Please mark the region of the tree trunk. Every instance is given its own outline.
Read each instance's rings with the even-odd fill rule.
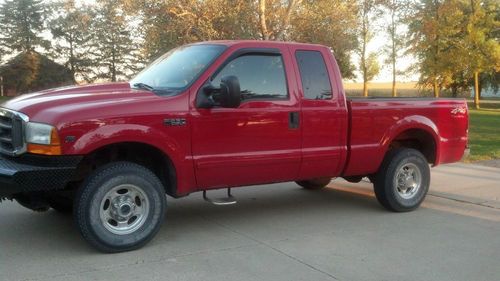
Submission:
[[[396,85],[396,65],[397,53],[395,39],[396,41],[396,28],[395,15],[396,5],[394,1],[392,1],[391,14],[391,30],[392,48],[392,74],[393,78],[392,89],[392,97],[396,97],[397,96]]]
[[[289,26],[290,22],[291,15],[295,7],[301,3],[301,0],[289,0],[289,2],[284,20],[283,19],[283,24],[282,28],[277,34],[274,39],[277,40],[284,40],[284,35]]]
[[[262,34],[262,39],[265,40],[269,40],[269,35],[267,27],[266,18],[266,14],[265,16],[266,10],[266,1],[264,0],[259,0],[259,16],[260,26],[260,30]]]
[[[435,43],[434,41],[435,47],[435,57],[436,61],[440,61],[440,50],[439,46],[440,36],[439,30],[438,29],[436,36]],[[434,82],[433,80],[434,86],[434,96],[439,99],[440,91],[438,83],[436,76],[437,78],[438,76],[437,69],[434,69]],[[434,0],[435,16],[436,22],[440,23],[439,22],[440,20],[439,13],[439,7],[440,5],[438,0]],[[436,68],[436,66],[433,67]]]
[[[367,81],[368,83],[367,74],[367,61],[366,54],[367,50],[368,32],[368,28],[366,20],[366,16],[365,14],[363,15],[362,28],[363,41],[362,43],[361,64],[363,79],[363,95],[364,97],[368,97],[368,88]]]
[[[474,73],[474,104],[476,109],[480,109],[480,105],[479,96],[480,96],[479,89],[479,81],[478,83],[479,77],[478,78],[480,72],[476,71]]]
[[[116,68],[116,60],[115,51],[113,48],[112,53],[111,69],[112,77],[111,75],[111,80],[112,82],[116,82],[117,81]]]
[[[393,59],[393,74],[392,91],[392,97],[396,97],[397,96],[396,83],[396,75],[395,62]]]
[[[433,87],[434,91],[434,97],[439,98],[439,88],[438,83],[436,79],[434,79]]]
[[[70,64],[70,68],[73,79],[73,81],[76,81],[75,72],[76,71],[75,64],[74,48],[73,43],[73,38],[70,38],[69,43],[70,58],[69,60]]]
[[[458,86],[454,85],[451,86],[452,93],[452,97],[455,98],[458,96]]]

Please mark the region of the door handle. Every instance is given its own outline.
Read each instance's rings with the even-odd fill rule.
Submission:
[[[289,115],[289,129],[295,129],[299,128],[300,119],[299,118],[299,112],[290,112]]]

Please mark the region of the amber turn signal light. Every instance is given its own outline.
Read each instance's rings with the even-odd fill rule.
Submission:
[[[36,154],[51,155],[61,155],[62,153],[59,136],[58,135],[56,129],[52,129],[50,139],[50,145],[42,144],[38,144],[28,143],[27,147],[27,151],[30,153]]]
[[[61,147],[58,145],[48,145],[32,144],[28,144],[27,147],[27,151],[30,153],[36,154],[51,155],[60,155],[62,154]]]

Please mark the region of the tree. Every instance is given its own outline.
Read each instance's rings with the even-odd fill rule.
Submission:
[[[284,40],[287,34],[286,33],[290,26],[290,19],[302,1],[303,0],[289,0],[285,1],[277,0],[258,0],[258,12],[260,32],[262,40]]]
[[[459,46],[462,39],[461,27],[464,16],[459,4],[458,0],[421,0],[412,7],[414,12],[409,21],[409,52],[413,54],[418,61],[417,69],[420,74],[420,79],[419,84],[424,87],[432,86],[435,97],[439,97],[441,89],[451,87],[456,79],[459,77],[456,70],[463,69],[464,65],[463,55]]]
[[[147,58],[154,58],[179,45],[198,41],[228,39],[256,39],[260,37],[256,15],[256,1],[228,0],[214,0],[210,1],[204,0],[181,0],[159,1],[124,0],[128,13],[136,18],[140,18],[143,22],[140,26],[141,32],[144,36],[144,53]]]
[[[402,32],[401,27],[403,25],[405,8],[407,4],[407,1],[399,0],[385,0],[383,4],[385,8],[389,13],[390,17],[388,25],[386,30],[389,37],[388,45],[385,46],[384,51],[387,54],[388,58],[387,62],[391,65],[392,75],[392,96],[395,97],[397,96],[396,82],[398,72],[396,67],[398,59],[401,57],[401,54],[404,49],[405,45],[404,37],[400,35],[404,32]]]
[[[367,56],[366,63],[366,72],[364,77],[366,81],[370,81],[374,79],[376,75],[378,75],[380,71],[380,65],[378,61],[378,56],[377,54],[372,52]]]
[[[52,61],[44,55],[42,55],[35,51],[29,52],[22,52],[8,61],[8,62],[0,67],[0,76],[4,77],[4,89],[6,93],[12,93],[16,94],[41,90],[53,87],[57,87],[74,83],[71,72],[69,69]]]
[[[92,48],[93,62],[97,67],[97,78],[110,80],[114,82],[120,79],[124,79],[131,75],[139,69],[143,60],[139,52],[139,46],[132,38],[132,33],[130,19],[125,14],[122,6],[117,4],[115,0],[98,0],[92,27]]]
[[[481,73],[480,77],[479,86],[479,92],[481,96],[482,89],[488,88],[491,89],[494,93],[498,93],[500,89],[500,71],[498,70],[497,70],[493,72],[495,73]]]
[[[1,46],[0,47],[0,66],[3,62],[3,59],[6,54],[6,53],[5,49]],[[0,34],[0,40],[4,40],[3,39]]]
[[[363,81],[363,96],[368,97],[368,81],[374,78],[370,76],[376,68],[378,72],[378,62],[376,67],[373,60],[373,53],[370,61],[369,56],[367,48],[368,44],[371,40],[373,38],[374,22],[376,18],[380,11],[379,7],[380,1],[374,0],[360,0],[359,9],[359,14],[361,23],[359,29],[359,34],[361,43],[358,50],[358,54],[360,58],[360,69]]]
[[[56,39],[54,49],[57,57],[66,59],[65,64],[72,72],[75,80],[81,79],[87,82],[91,82],[94,76],[91,68],[92,64],[92,60],[89,54],[91,46],[92,33],[88,32],[91,26],[91,21],[94,17],[89,6],[77,7],[74,0],[66,0],[55,5],[56,14],[54,19],[50,21],[49,26],[53,37]]]
[[[154,58],[176,46],[187,43],[206,40],[246,39],[291,40],[322,44],[332,47],[344,77],[353,77],[354,69],[350,59],[352,51],[356,46],[357,17],[353,11],[357,11],[357,0],[313,0],[287,1],[269,0],[265,1],[229,0],[178,0],[160,1],[122,0],[131,15],[142,20],[140,26],[141,32],[144,36],[144,52],[147,58]]]
[[[294,41],[321,44],[331,47],[338,63],[343,77],[348,79],[354,77],[355,68],[351,61],[352,52],[357,48],[357,42],[358,20],[356,12],[358,9],[358,4],[357,0],[304,0],[298,10],[293,15],[290,21],[292,25],[288,32],[289,38]]]
[[[464,39],[464,44],[467,61],[470,71],[473,75],[474,83],[474,102],[476,109],[480,108],[479,100],[480,96],[479,77],[481,73],[493,74],[500,71],[500,44],[494,34],[500,26],[500,19],[497,18],[500,7],[500,3],[493,1],[486,1],[470,0],[468,8],[468,16],[465,27],[466,29],[466,35]]]
[[[0,6],[0,30],[2,30],[2,38],[0,45],[7,50],[7,53],[11,54],[17,52],[32,52],[38,47],[49,48],[50,43],[41,35],[45,28],[46,11],[42,0],[5,0]]]

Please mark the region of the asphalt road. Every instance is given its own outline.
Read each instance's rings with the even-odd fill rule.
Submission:
[[[11,202],[0,203],[0,280],[218,280],[304,280],[309,281],[332,280],[441,280],[494,281],[500,279],[500,169],[473,165],[455,164],[434,169],[431,191],[422,207],[415,212],[399,214],[387,212],[378,205],[368,183],[350,184],[342,180],[334,180],[329,188],[316,192],[306,191],[291,183],[251,187],[233,190],[239,204],[227,206],[215,206],[204,202],[199,194],[176,200],[169,198],[169,209],[164,226],[153,241],[140,250],[117,254],[102,254],[95,251],[82,240],[73,226],[71,217],[54,212],[34,213]]]

